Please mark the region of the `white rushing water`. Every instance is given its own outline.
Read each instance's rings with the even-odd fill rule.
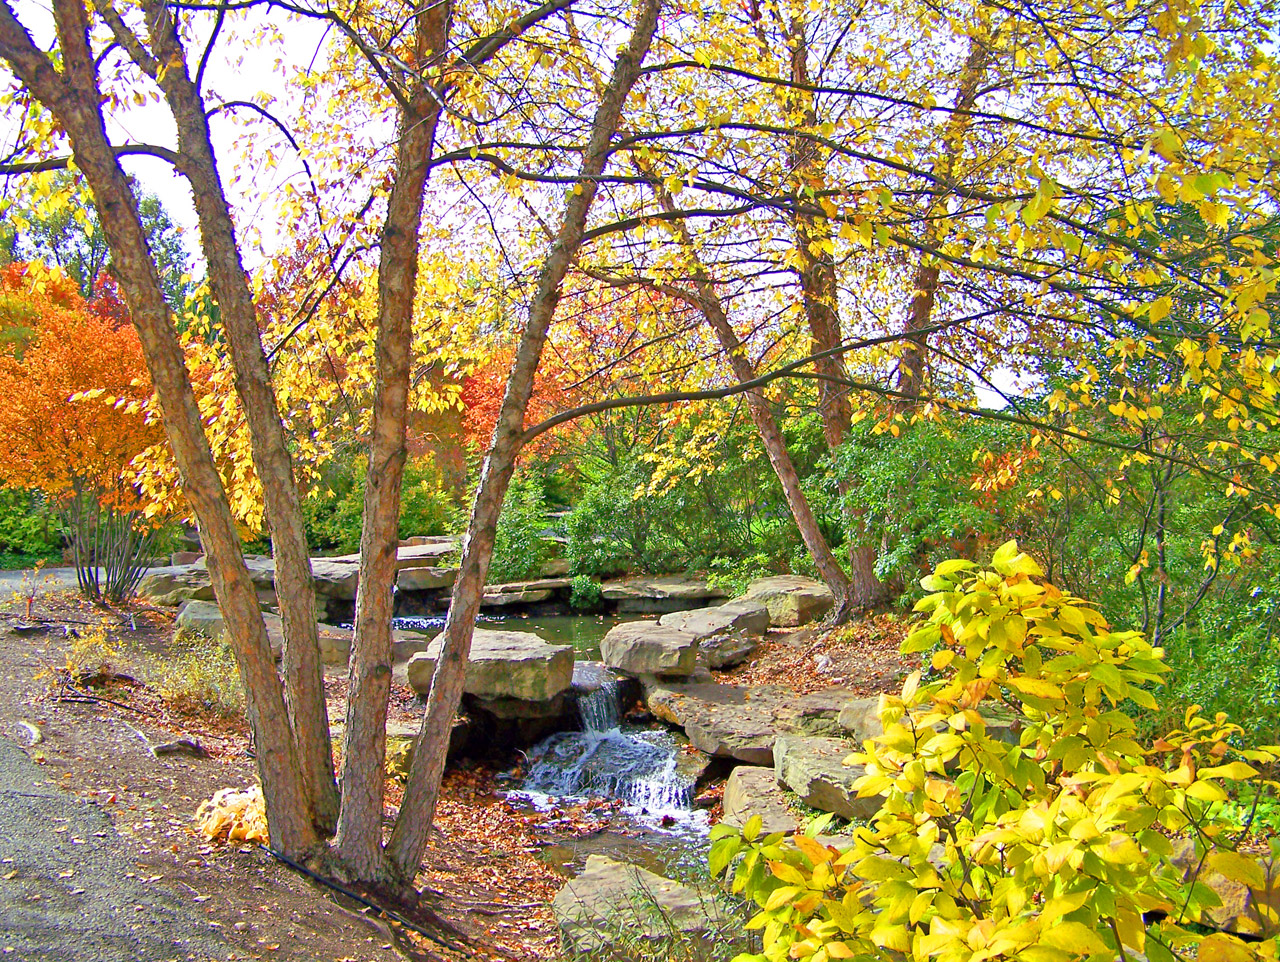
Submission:
[[[627,814],[649,827],[678,832],[705,832],[707,825],[706,813],[691,809],[695,778],[679,770],[680,747],[669,731],[631,728],[621,724],[618,683],[610,676],[591,680],[599,686],[579,698],[578,705],[583,731],[555,733],[529,750],[529,768],[519,791],[539,809],[554,805],[558,799],[596,798],[621,801]]]

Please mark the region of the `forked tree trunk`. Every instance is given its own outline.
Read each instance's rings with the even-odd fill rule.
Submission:
[[[366,473],[359,582],[354,639],[348,670],[349,688],[341,779],[342,805],[334,847],[343,863],[364,879],[395,881],[396,869],[387,863],[382,846],[387,705],[391,686],[393,593],[397,569],[399,512],[404,463],[412,345],[412,318],[417,279],[424,194],[440,111],[438,95],[419,80],[399,121],[395,176],[380,242],[378,327],[375,347],[377,372]],[[449,0],[423,7],[416,20],[415,61],[426,69],[445,49],[453,10]],[[412,883],[413,871],[401,874],[404,882]]]
[[[821,532],[786,446],[785,439],[762,392],[753,390],[746,393],[748,409],[779,482],[796,525],[820,575],[837,600],[836,608],[843,608],[850,591],[850,582]],[[699,256],[685,220],[678,218],[672,221],[687,263],[693,275],[699,308],[721,344],[735,377],[742,383],[754,380],[757,374],[733,328],[715,286]],[[650,181],[660,204],[669,215],[677,210],[673,200],[659,181]]]
[[[236,386],[250,433],[252,462],[263,489],[266,515],[272,538],[276,591],[284,632],[283,661],[286,704],[307,790],[307,800],[319,832],[332,834],[337,822],[338,802],[316,622],[314,586],[297,485],[261,339],[256,308],[241,259],[230,212],[218,171],[202,96],[189,76],[185,51],[168,8],[155,0],[143,0],[151,47],[148,52],[107,0],[97,0],[97,7],[136,64],[158,82],[177,124],[179,150],[185,158],[184,171],[192,188],[212,291],[228,338]]]
[[[610,153],[610,141],[617,131],[627,97],[637,79],[655,31],[662,0],[640,0],[630,41],[618,51],[610,78],[595,113],[578,180],[567,200],[563,222],[544,264],[510,372],[489,451],[484,461],[433,679],[428,705],[417,740],[403,803],[388,846],[388,853],[404,878],[412,878],[419,866],[432,824],[454,716],[461,697],[467,660],[494,542],[499,514],[523,443],[524,420],[539,362],[564,278],[581,245],[587,216]]]
[[[70,139],[76,164],[90,185],[116,273],[137,330],[163,414],[166,433],[183,479],[183,489],[199,521],[208,556],[209,570],[246,688],[249,721],[253,730],[273,847],[293,857],[305,857],[317,844],[284,701],[252,580],[245,566],[236,527],[207,440],[181,348],[137,210],[136,200],[106,135],[95,64],[89,48],[86,9],[79,0],[55,0],[53,7],[64,68],[59,72],[16,20],[7,2],[0,2],[0,53],[33,96],[52,112]]]

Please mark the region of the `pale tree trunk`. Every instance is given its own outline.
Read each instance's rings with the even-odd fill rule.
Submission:
[[[382,837],[385,777],[386,715],[392,677],[392,620],[397,561],[401,485],[406,454],[406,427],[412,353],[412,319],[417,278],[424,193],[440,110],[438,95],[418,79],[399,121],[394,183],[381,236],[378,281],[379,299],[375,356],[377,372],[367,464],[354,642],[349,664],[349,688],[341,779],[342,805],[335,845],[341,861],[363,879],[395,881],[396,872],[383,855]],[[425,6],[416,18],[415,62],[425,67],[446,49],[452,14],[450,1]],[[412,883],[413,872],[402,873],[403,880]]]
[[[818,376],[819,408],[826,445],[833,454],[848,438],[853,418],[845,384],[847,373],[842,354],[831,352],[842,344],[843,334],[838,305],[838,289],[834,258],[834,237],[828,220],[801,211],[798,207],[793,217],[803,306],[815,354],[823,355],[814,363]],[[848,543],[850,586],[843,605],[837,607],[832,616],[837,623],[849,619],[855,609],[872,607],[885,601],[888,589],[875,574],[876,548],[861,543],[858,535],[863,526],[864,510],[855,506],[856,490],[845,478],[837,479]],[[802,18],[793,18],[788,37],[790,49],[790,78],[793,83],[792,107],[804,128],[811,131],[817,123],[808,71],[806,25]],[[798,135],[791,140],[790,167],[797,181],[820,191],[826,184],[826,170],[816,144]]]
[[[275,562],[276,593],[284,630],[283,661],[286,703],[314,820],[320,832],[331,833],[337,823],[338,801],[316,626],[314,586],[297,485],[261,339],[255,304],[240,257],[232,220],[219,175],[202,96],[189,76],[186,55],[168,8],[154,0],[144,0],[143,6],[152,48],[146,49],[107,0],[98,0],[97,8],[136,64],[160,84],[177,124],[179,152],[184,156],[184,170],[193,192],[211,287],[228,340],[238,393],[250,433],[252,462],[262,485]]]
[[[208,567],[247,692],[248,716],[255,739],[258,767],[266,802],[271,842],[276,849],[294,857],[305,857],[317,844],[288,717],[253,583],[245,566],[234,520],[204,432],[199,410],[154,261],[150,254],[134,197],[105,132],[95,66],[88,44],[86,10],[79,0],[55,0],[53,6],[64,67],[60,73],[34,43],[13,14],[7,0],[0,0],[0,53],[33,96],[52,112],[70,139],[76,164],[90,185],[118,279],[140,339],[162,411],[166,433],[182,477],[184,491],[198,519],[208,558]]]
[[[524,420],[539,362],[564,278],[581,245],[588,213],[598,188],[597,180],[610,156],[610,141],[617,132],[626,100],[638,76],[656,29],[661,0],[640,0],[630,41],[618,51],[608,85],[604,89],[593,120],[577,183],[568,198],[561,227],[544,264],[517,349],[473,506],[427,707],[417,741],[401,810],[388,845],[388,853],[404,878],[412,878],[420,864],[434,816],[453,719],[462,694],[466,665],[494,542],[499,514],[523,442]]]
[[[783,434],[762,391],[751,390],[745,394],[748,409],[779,482],[796,525],[820,575],[837,600],[837,607],[842,607],[850,592],[850,582],[821,532],[787,448]],[[735,377],[741,384],[754,380],[757,374],[733,328],[718,293],[697,251],[685,220],[678,218],[672,221],[697,291],[697,305],[721,344]],[[677,211],[673,199],[658,181],[650,181],[662,208],[670,215]]]
[[[930,324],[940,278],[940,264],[926,252],[922,254],[914,276],[909,306],[903,332],[906,337],[901,358],[896,388],[900,393],[909,396],[902,399],[899,406],[903,410],[913,409],[927,384],[927,328]],[[971,120],[969,112],[974,108],[989,59],[986,46],[978,37],[971,37],[969,52],[963,68],[952,115],[949,119],[943,142],[944,151],[932,169],[937,181],[944,184],[952,178]],[[925,236],[925,246],[935,246],[942,238],[942,230],[932,225]],[[925,223],[933,225],[938,222],[926,216]]]

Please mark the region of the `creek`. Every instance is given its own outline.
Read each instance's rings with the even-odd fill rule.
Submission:
[[[578,665],[580,670],[598,670],[597,686],[577,701],[582,730],[556,732],[528,750],[522,772],[514,773],[509,802],[545,813],[579,806],[611,813],[606,821],[588,832],[565,836],[543,857],[582,860],[589,854],[599,853],[625,858],[661,870],[692,858],[700,860],[704,855],[709,823],[706,812],[692,808],[694,789],[701,767],[690,767],[691,759],[673,733],[661,728],[629,725],[624,721],[620,686],[609,671],[598,666]]]
[[[608,631],[617,624],[647,618],[652,619],[653,615],[543,615],[493,615],[482,612],[477,619],[476,626],[490,630],[534,632],[550,644],[567,644],[575,648],[575,661],[597,661],[600,657],[600,642]],[[433,638],[442,630],[445,622],[445,614],[430,616],[405,616],[392,619],[393,628],[416,632]]]

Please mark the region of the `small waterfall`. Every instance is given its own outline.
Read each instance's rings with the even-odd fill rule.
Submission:
[[[577,698],[578,711],[584,732],[607,732],[619,728],[621,724],[621,687],[613,672],[597,662],[579,662],[574,665],[573,683]]]
[[[530,755],[532,763],[522,785],[522,791],[551,796],[617,799],[629,806],[651,814],[683,812],[690,809],[693,779],[677,770],[679,748],[669,733],[661,731],[624,732],[616,727],[604,731],[564,732],[553,735],[534,748]]]

